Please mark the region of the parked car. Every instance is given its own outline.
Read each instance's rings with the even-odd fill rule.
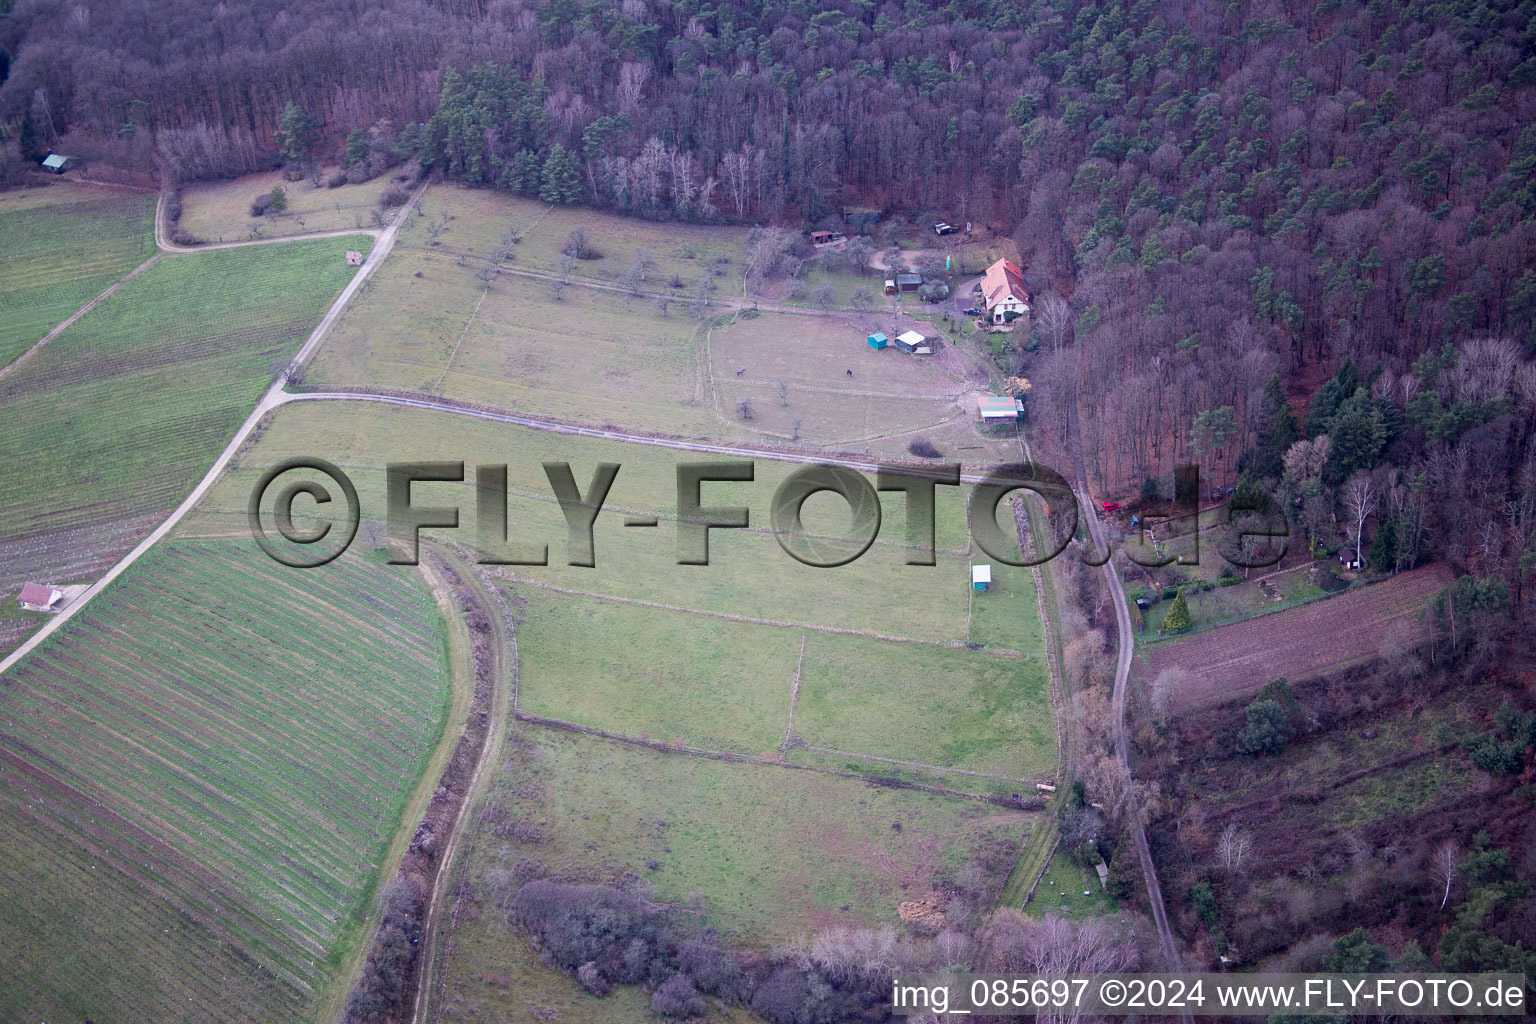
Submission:
[[[1121,506],[1118,502],[1109,501],[1103,502],[1101,507],[1103,512],[1114,512],[1119,510]]]
[[[962,311],[962,315],[971,316],[979,316],[981,312],[979,308],[973,307],[967,307]]]

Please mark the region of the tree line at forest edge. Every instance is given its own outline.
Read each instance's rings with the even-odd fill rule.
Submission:
[[[357,182],[404,163],[480,186],[658,219],[830,225],[846,205],[1001,226],[1017,240],[1033,290],[1071,305],[1002,355],[1005,370],[1032,378],[1031,428],[1047,447],[1071,451],[1066,424],[1078,425],[1090,482],[1106,493],[1156,493],[1175,462],[1201,461],[1208,478],[1275,495],[1306,545],[1359,549],[1371,570],[1404,570],[1432,556],[1469,571],[1437,601],[1434,641],[1471,678],[1530,632],[1526,586],[1536,555],[1536,30],[1526,3],[1373,2],[918,2],[742,0],[356,3],[243,5],[139,0],[91,8],[23,2],[0,21],[0,118],[10,179],[63,137],[86,157],[164,167],[180,179],[232,175],[275,165],[339,164]],[[1276,732],[1266,705],[1250,737],[1257,750]],[[1472,755],[1498,767],[1512,738],[1498,733],[1499,751]]]
[[[1515,414],[1529,411],[1536,302],[1536,56],[1528,7],[1511,1],[1473,6],[1427,3],[1058,3],[688,2],[391,3],[363,14],[353,5],[257,12],[224,3],[154,18],[155,0],[98,10],[23,4],[0,22],[10,75],[0,88],[0,121],[13,153],[39,155],[63,132],[118,159],[161,157],[171,173],[194,178],[318,160],[341,162],[355,181],[407,159],[459,180],[649,217],[822,224],[850,203],[999,225],[1015,234],[1036,291],[1070,298],[1072,314],[1042,340],[1069,355],[1035,360],[1032,376],[1083,385],[1037,390],[1048,423],[1065,423],[1058,403],[1076,401],[1095,484],[1119,492],[1194,456],[1228,474],[1274,416],[1264,385],[1279,372],[1293,397],[1348,357],[1365,373],[1389,426],[1430,393],[1444,406],[1485,405],[1479,393],[1502,386]],[[1430,368],[1419,357],[1489,337],[1515,345],[1514,366],[1479,375],[1460,363]],[[1431,442],[1455,450],[1470,428],[1458,419]],[[1497,476],[1512,491],[1519,460]]]

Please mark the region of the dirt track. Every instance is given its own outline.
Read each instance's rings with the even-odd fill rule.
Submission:
[[[154,219],[154,241],[161,251],[173,253],[183,253],[281,243],[309,239],[366,235],[379,239],[388,229],[360,228],[323,231],[240,241],[182,245],[172,242],[166,228],[166,208],[170,192],[162,187],[157,200]],[[402,207],[392,226],[401,223],[422,190],[418,188],[413,199]]]
[[[483,651],[473,653],[478,695],[480,678],[489,679],[487,707],[470,713],[484,716],[485,720],[469,781],[457,795],[458,805],[435,861],[435,871],[423,918],[410,1020],[415,1024],[429,1018],[436,977],[444,909],[450,905],[449,893],[456,870],[455,859],[468,831],[467,825],[488,784],[490,772],[503,743],[511,704],[510,679],[507,657],[512,648],[510,638],[505,635],[506,620],[492,609],[485,591],[472,572],[461,563],[450,567],[446,560],[430,571],[435,586],[444,585],[459,605],[461,615],[474,608],[484,618],[489,640]],[[473,735],[466,726],[466,739]],[[465,616],[466,632],[471,625]]]
[[[283,390],[286,378],[284,374],[278,378],[237,431],[203,478],[176,509],[123,558],[95,582],[81,598],[53,617],[12,653],[0,660],[0,674],[7,670],[59,628],[168,533],[205,494],[266,414],[292,397]],[[305,363],[357,291],[390,252],[398,227],[427,187],[424,181],[413,193],[395,220],[377,236],[375,244],[362,265],[324,315],[289,365],[298,368]],[[227,247],[258,243],[230,243]]]
[[[1264,615],[1159,645],[1147,652],[1148,680],[1174,664],[1192,673],[1193,685],[1177,698],[1181,710],[1193,710],[1248,696],[1269,680],[1282,674],[1292,683],[1374,657],[1390,625],[1399,620],[1417,621],[1418,613],[1453,576],[1448,567],[1438,564],[1407,572],[1378,583],[1297,607]]]
[[[1111,701],[1115,754],[1130,780],[1129,739],[1125,714],[1129,672],[1133,661],[1135,637],[1130,618],[1128,601],[1113,558],[1106,558],[1101,568],[1115,614],[1117,629],[1117,662]],[[1180,951],[1168,923],[1166,906],[1144,826],[1138,825],[1130,832],[1143,876],[1152,920],[1158,934],[1165,970],[1175,972],[1182,970]],[[1107,531],[1100,519],[1086,480],[1085,461],[1076,409],[1077,401],[1075,388],[1068,404],[1069,425],[1068,436],[1072,439],[1076,481],[1074,491],[1080,506],[1085,509],[1084,521],[1094,551],[1108,551]],[[1185,1024],[1193,1024],[1193,1017],[1187,1011],[1179,1016]]]

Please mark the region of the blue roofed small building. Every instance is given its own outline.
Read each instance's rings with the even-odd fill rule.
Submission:
[[[869,335],[867,339],[867,343],[873,350],[882,350],[888,347],[889,340],[885,334],[877,332]]]

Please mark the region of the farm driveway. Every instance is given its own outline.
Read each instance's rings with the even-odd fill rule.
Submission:
[[[268,412],[294,397],[283,390],[287,373],[283,373],[271,386],[194,489],[166,519],[77,599],[50,620],[0,663],[0,674],[6,671],[68,621],[95,596],[103,591],[161,539],[200,501],[261,420]],[[393,223],[378,234],[372,250],[356,274],[333,303],[289,365],[290,369],[301,366],[317,346],[356,292],[388,254],[407,211],[418,201],[426,186],[425,181],[411,196]],[[229,243],[226,247],[258,243]]]
[[[419,198],[426,185],[422,183],[397,213],[393,222],[383,230],[362,228],[342,229],[232,242],[206,243],[193,246],[181,245],[171,242],[165,228],[165,211],[169,196],[167,189],[162,188],[157,201],[154,222],[154,237],[157,247],[165,252],[184,253],[289,242],[301,240],[363,235],[371,236],[380,241],[387,235],[392,239],[396,227]],[[377,252],[380,246],[374,245]]]

